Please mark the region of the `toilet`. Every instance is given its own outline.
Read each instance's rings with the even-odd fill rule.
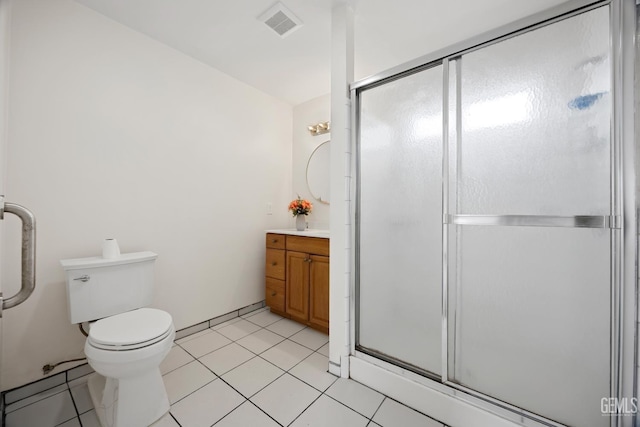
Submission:
[[[160,364],[170,351],[176,334],[171,315],[164,311],[147,307],[153,302],[153,267],[158,254],[151,252],[138,252],[107,259],[100,257],[69,259],[60,261],[66,272],[69,317],[72,324],[91,322],[84,349],[89,364],[96,372],[88,379],[88,387],[100,424],[105,427],[148,427],[169,411],[169,402],[159,368]]]

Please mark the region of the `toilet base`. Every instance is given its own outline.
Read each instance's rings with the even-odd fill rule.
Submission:
[[[88,381],[88,389],[100,424],[104,427],[148,427],[168,412],[170,406],[160,372],[158,368],[133,378],[121,379],[107,378],[97,373],[92,374]]]

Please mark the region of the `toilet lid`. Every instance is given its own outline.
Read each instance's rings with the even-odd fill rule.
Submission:
[[[170,314],[164,311],[150,308],[142,308],[99,320],[91,326],[88,339],[93,346],[109,349],[130,349],[137,348],[152,344],[170,334],[172,326],[172,318]]]

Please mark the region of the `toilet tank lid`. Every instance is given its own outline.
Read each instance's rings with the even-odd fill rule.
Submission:
[[[105,267],[151,260],[156,259],[158,255],[155,252],[145,251],[141,252],[122,254],[116,258],[92,257],[71,259],[61,260],[60,263],[65,270],[72,270],[99,267]]]

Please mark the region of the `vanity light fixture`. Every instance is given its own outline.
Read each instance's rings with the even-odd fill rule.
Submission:
[[[328,121],[326,122],[322,122],[315,125],[311,125],[307,128],[308,130],[311,134],[313,136],[321,135],[330,132],[330,122]]]

